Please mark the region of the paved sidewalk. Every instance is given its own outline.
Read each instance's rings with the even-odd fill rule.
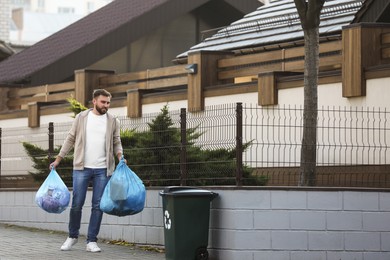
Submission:
[[[103,252],[98,253],[86,252],[85,245],[85,237],[80,237],[78,243],[73,247],[71,251],[61,251],[60,247],[66,238],[66,234],[61,232],[42,230],[3,224],[0,223],[0,260],[16,260],[14,259],[44,260],[48,259],[52,260],[57,259],[61,260],[72,259],[82,260],[87,259],[99,260],[100,259],[110,259],[149,260],[160,260],[165,259],[165,254],[155,251],[147,251],[135,246],[115,245],[102,241],[97,243]]]

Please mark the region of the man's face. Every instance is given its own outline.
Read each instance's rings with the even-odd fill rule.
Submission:
[[[106,97],[106,96],[101,95],[93,99],[94,109],[95,111],[101,115],[105,114],[107,112],[110,105],[110,97]]]

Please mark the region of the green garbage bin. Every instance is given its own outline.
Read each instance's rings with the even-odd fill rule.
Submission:
[[[159,192],[162,197],[163,205],[164,231],[165,245],[165,254],[167,260],[208,260],[208,251],[207,251],[209,227],[210,203],[218,194],[207,190],[199,189],[194,187],[180,186],[170,186]]]

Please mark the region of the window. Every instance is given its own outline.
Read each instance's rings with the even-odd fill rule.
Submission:
[[[58,9],[58,13],[66,14],[70,14],[75,13],[75,8],[71,7],[59,7]]]
[[[39,8],[44,8],[45,6],[45,0],[38,0],[38,5],[37,3],[38,7]]]
[[[22,7],[26,10],[30,10],[29,9],[31,5],[30,1],[28,0],[12,0],[11,2],[11,6],[16,7]]]
[[[94,11],[95,10],[95,6],[94,2],[92,2],[88,1],[87,4],[87,12],[90,13]]]
[[[29,4],[29,1],[25,0],[12,0],[11,3],[11,4],[16,5],[25,5]]]

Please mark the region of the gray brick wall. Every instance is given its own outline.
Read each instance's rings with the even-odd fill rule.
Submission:
[[[267,190],[253,190],[231,191],[221,190],[219,198],[214,201],[212,210],[210,252],[214,259],[232,260],[237,259],[255,260],[268,259],[286,260],[319,259],[325,260],[342,259],[390,259],[389,243],[390,214],[389,210],[390,200],[388,192],[364,191],[341,191]]]
[[[326,260],[345,259],[368,260],[390,259],[390,192],[371,190],[334,191],[293,189],[289,190],[272,190],[264,189],[242,190],[221,190],[215,190],[219,195],[211,204],[209,243],[210,259],[233,260],[241,259],[250,260],[272,259],[277,260],[310,260],[317,259]],[[121,239],[131,242],[156,245],[164,245],[164,236],[162,202],[158,189],[148,189],[147,194],[146,207],[142,213],[133,216],[121,217],[104,215],[100,237],[107,239]],[[63,231],[67,231],[68,210],[61,214],[48,214],[36,206],[34,202],[35,191],[0,190],[0,222]],[[90,208],[86,202],[82,222],[81,233],[86,234]]]

